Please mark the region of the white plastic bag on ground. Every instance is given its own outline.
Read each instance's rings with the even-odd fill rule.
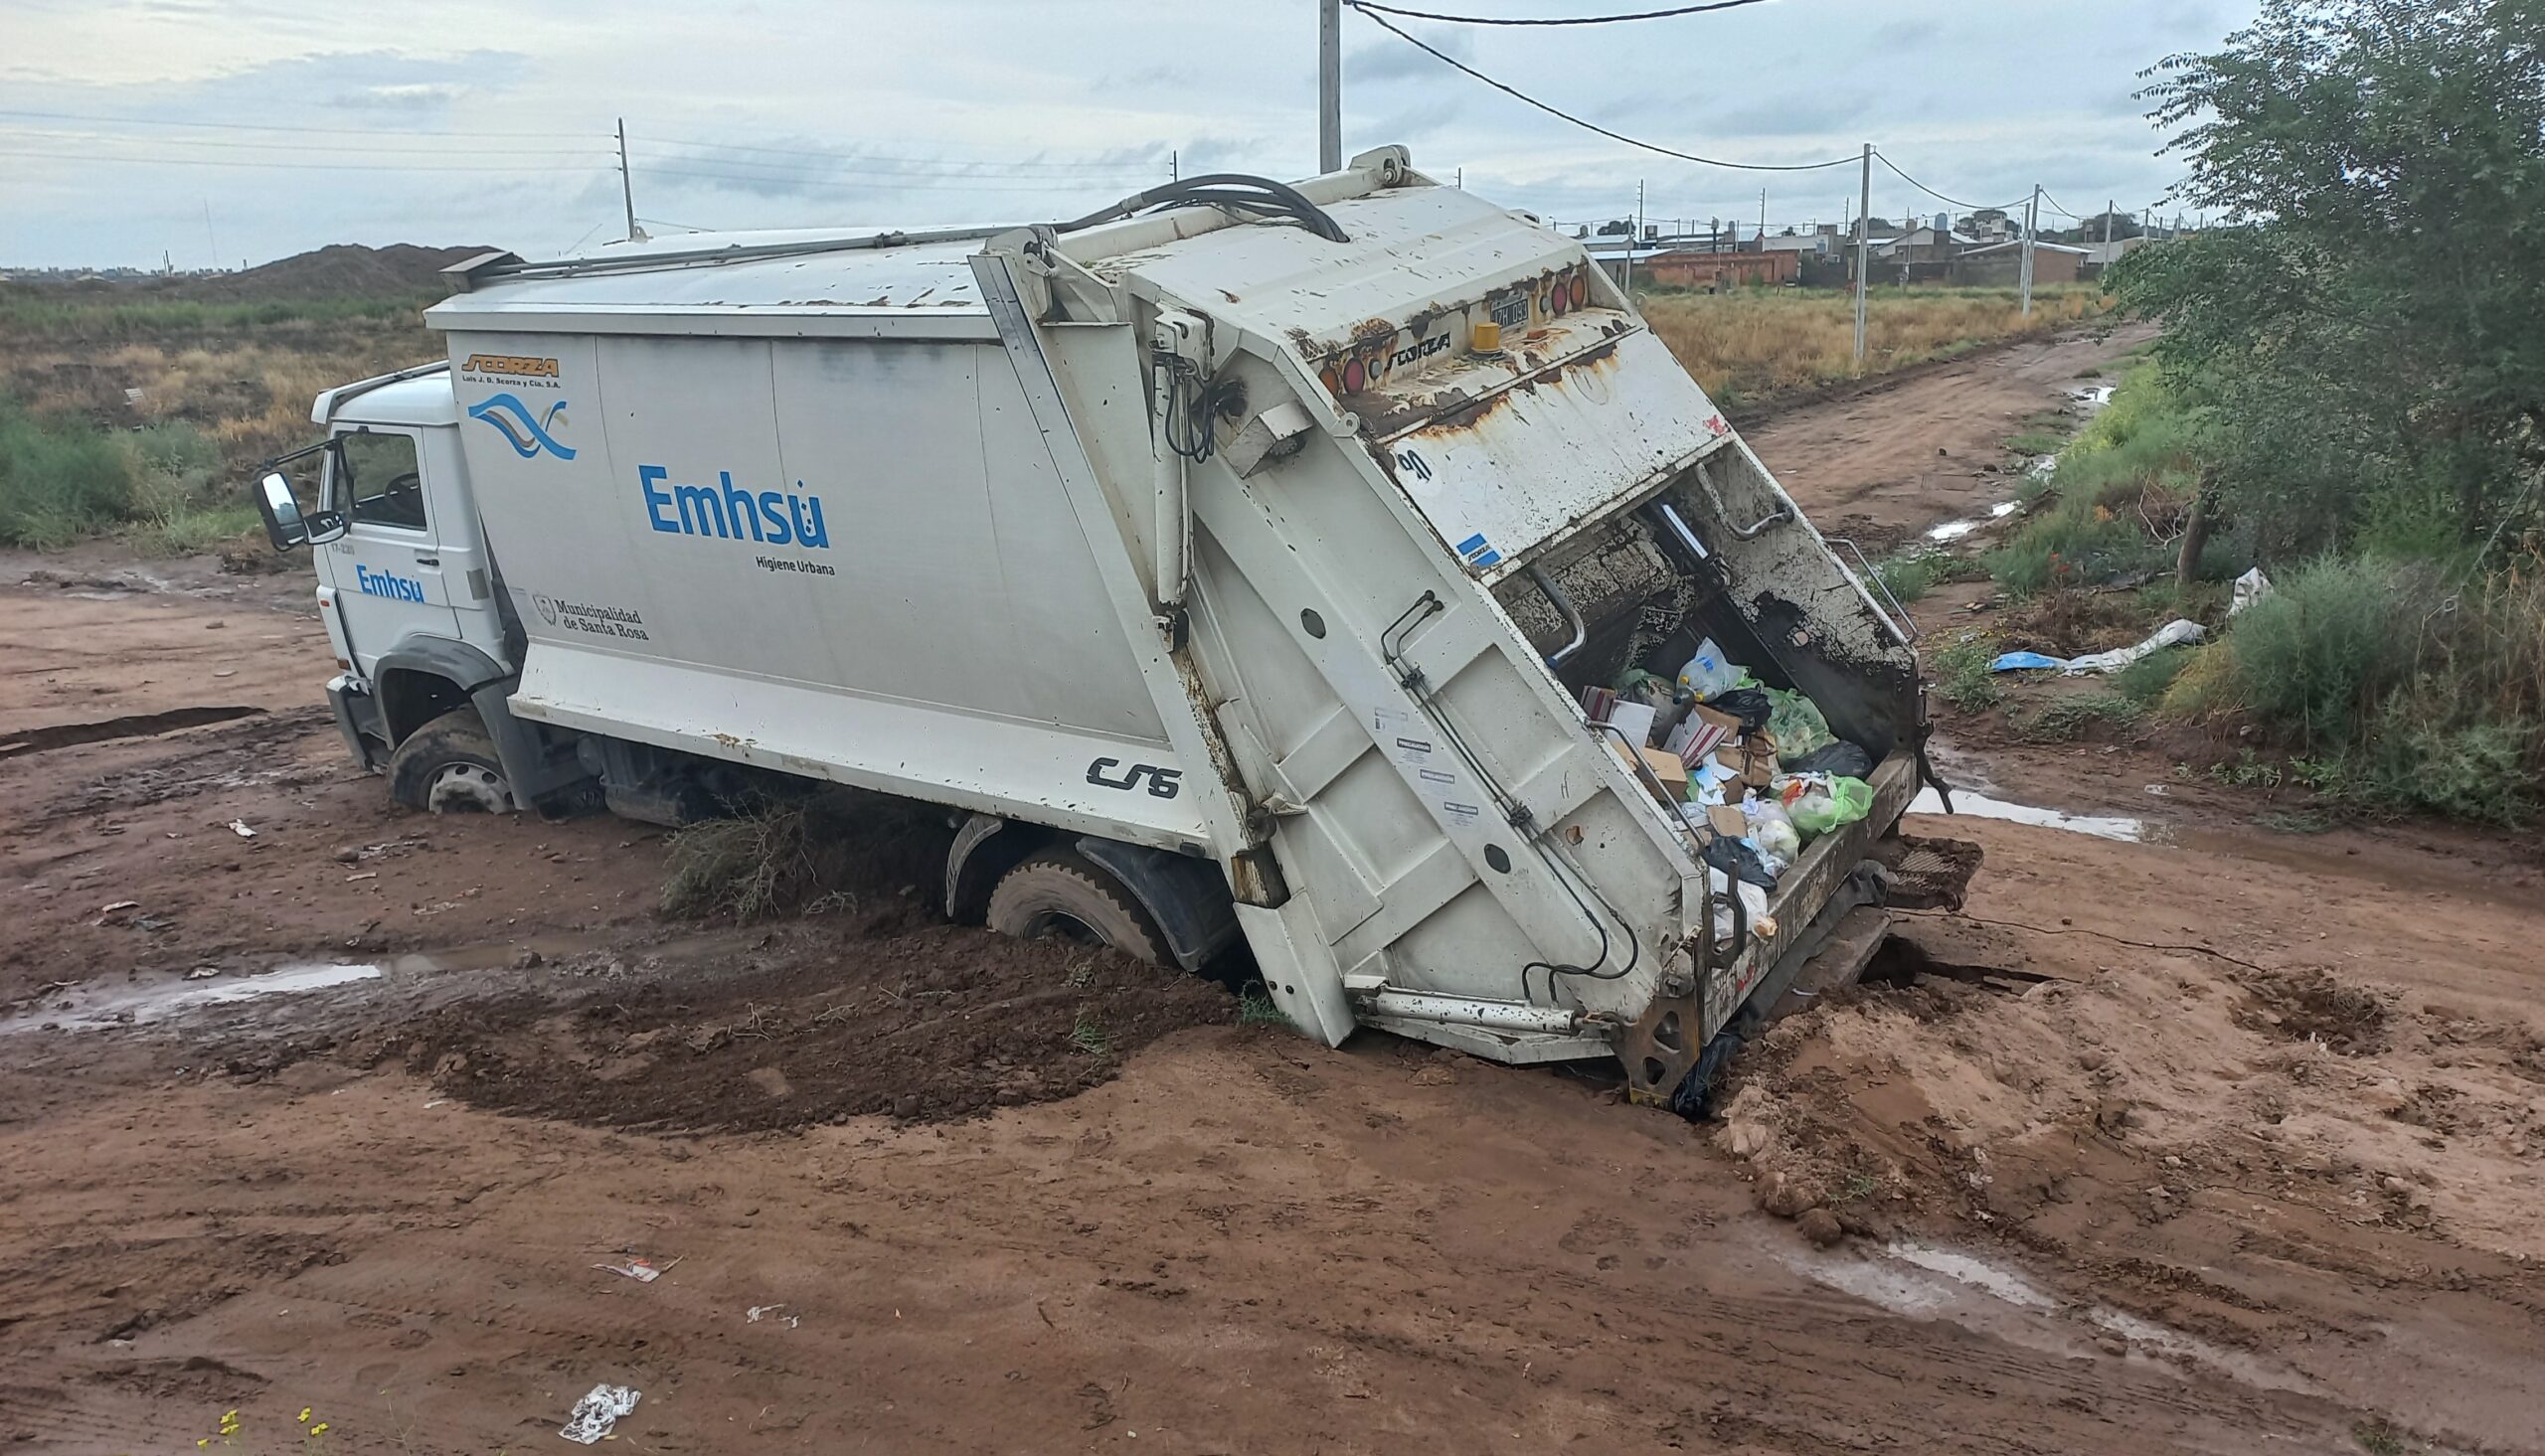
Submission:
[[[2174,619],[2142,642],[2130,647],[2069,659],[2062,670],[2068,674],[2111,673],[2164,648],[2199,641],[2205,636],[2205,629],[2199,623],[2186,619]]]
[[[2273,585],[2260,567],[2255,566],[2235,579],[2229,613],[2230,617],[2238,615],[2251,605],[2272,593]]]
[[[617,1419],[632,1413],[640,1400],[640,1392],[629,1386],[615,1386],[602,1383],[596,1385],[577,1402],[560,1434],[568,1440],[589,1445],[596,1443],[606,1437]]]

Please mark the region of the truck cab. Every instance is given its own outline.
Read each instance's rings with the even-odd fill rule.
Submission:
[[[317,397],[311,417],[324,431],[321,441],[275,463],[258,500],[272,532],[312,547],[316,601],[339,668],[326,691],[349,751],[370,770],[389,771],[400,748],[429,725],[472,706],[475,691],[507,682],[520,654],[507,640],[502,599],[458,435],[459,415],[443,363],[338,387]],[[507,811],[523,806],[492,732],[485,732],[495,763],[437,763],[392,788],[418,808]],[[482,714],[479,725],[509,723],[508,715]]]

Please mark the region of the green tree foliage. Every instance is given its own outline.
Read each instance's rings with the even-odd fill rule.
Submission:
[[[2190,166],[2181,199],[2228,214],[2229,226],[2135,252],[2114,271],[2123,306],[2166,323],[2158,354],[2170,384],[2204,415],[2231,507],[2257,518],[2265,551],[2282,557],[2390,536],[2411,552],[2458,552],[2512,541],[2540,520],[2538,481],[2545,473],[2545,0],[2268,0],[2260,18],[2212,53],[2171,56],[2148,73],[2152,115]]]

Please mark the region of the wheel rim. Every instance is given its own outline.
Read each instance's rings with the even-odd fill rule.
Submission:
[[[475,763],[453,763],[444,766],[435,775],[426,796],[427,809],[434,813],[462,812],[511,813],[515,806],[508,784],[500,773]]]

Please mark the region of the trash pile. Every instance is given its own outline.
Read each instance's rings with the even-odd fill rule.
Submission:
[[[1584,687],[1579,694],[1587,716],[1651,792],[1685,819],[1702,849],[1715,898],[1715,936],[1719,941],[1777,934],[1768,895],[1814,839],[1865,817],[1871,811],[1873,758],[1864,747],[1835,737],[1818,707],[1803,693],[1765,686],[1707,637],[1672,680],[1639,668],[1627,670],[1612,687]]]

